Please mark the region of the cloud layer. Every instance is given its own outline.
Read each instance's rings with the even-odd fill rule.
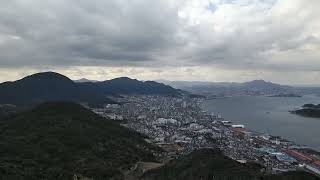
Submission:
[[[1,79],[14,77],[13,71],[29,72],[39,70],[53,69],[64,72],[68,70],[71,77],[78,77],[77,72],[83,72],[84,68],[97,72],[109,69],[105,79],[118,75],[127,75],[134,68],[137,72],[133,75],[143,79],[160,78],[165,75],[167,79],[227,80],[237,81],[248,80],[257,77],[283,82],[290,81],[293,74],[301,79],[308,79],[308,83],[315,83],[320,79],[308,77],[317,74],[320,69],[320,21],[319,0],[240,0],[163,0],[159,1],[141,0],[95,0],[91,1],[83,0],[32,0],[12,0],[1,4],[0,9],[0,67],[3,74],[9,74]],[[123,70],[122,74],[111,72],[118,69]],[[279,78],[279,74],[291,76]]]

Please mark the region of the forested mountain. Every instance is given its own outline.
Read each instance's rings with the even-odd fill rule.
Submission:
[[[68,101],[83,102],[93,104],[113,103],[113,101],[109,99],[103,94],[98,91],[93,90],[93,88],[85,88],[75,83],[67,77],[57,73],[51,72],[47,72],[43,73],[39,73],[28,76],[20,80],[10,82],[0,83],[0,104],[9,104],[20,105],[24,106],[37,104],[48,101]]]
[[[131,79],[127,77],[120,77],[122,78],[117,78],[97,83],[94,83],[101,87],[106,94],[131,94],[158,95],[162,95],[179,96],[182,92],[176,89],[175,89],[170,86],[155,82],[156,81],[144,81],[146,82],[135,80],[137,79]]]
[[[145,142],[143,136],[126,128],[125,128],[114,122],[103,118],[75,103],[45,103],[30,111],[16,115],[15,117],[0,121],[0,179],[71,179],[74,175],[99,179],[108,179],[112,177],[116,177],[120,178],[125,171],[139,161],[155,161],[153,154],[161,150]]]

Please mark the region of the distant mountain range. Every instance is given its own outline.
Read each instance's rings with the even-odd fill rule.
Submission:
[[[96,80],[91,80],[84,78],[80,78],[82,79],[74,80],[74,82],[79,83],[93,82],[100,82]]]
[[[190,81],[192,82],[184,81],[160,81],[173,87],[177,88],[194,93],[210,96],[224,96],[245,95],[272,95],[275,97],[299,97],[300,94],[315,94],[320,95],[320,88],[316,87],[315,88],[305,87],[295,87],[273,83],[262,80],[255,80],[249,82],[241,83],[217,82],[219,83],[213,82],[208,82]]]
[[[181,91],[177,89],[172,88],[171,86],[160,83],[153,81],[144,81],[146,82],[135,80],[137,79],[131,79],[127,77],[122,77],[114,79],[96,83],[94,83],[103,89],[104,93],[109,94],[137,94],[154,95],[152,94],[159,95],[164,95],[177,96],[181,95]]]
[[[144,82],[124,77],[100,82],[95,82],[82,79],[80,83],[75,82],[63,75],[53,72],[45,72],[31,75],[17,81],[1,83],[0,86],[0,104],[28,105],[33,104],[37,104],[48,101],[71,101],[87,103],[93,105],[99,105],[109,103],[116,103],[107,97],[109,96],[113,96],[125,94],[154,95],[160,95],[177,96],[181,95],[181,91],[166,85],[152,81],[148,81]]]

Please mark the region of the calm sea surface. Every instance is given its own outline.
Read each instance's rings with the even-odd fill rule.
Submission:
[[[302,145],[306,145],[320,151],[320,118],[309,118],[296,115],[290,113],[287,111],[300,107],[304,104],[309,103],[313,103],[320,104],[320,97],[312,96],[305,96],[301,98],[289,97],[235,97],[219,99],[208,100],[203,103],[202,107],[204,110],[222,115],[224,119],[229,120],[237,124],[244,124],[249,129],[260,132],[264,132],[273,135],[281,136],[287,139]]]

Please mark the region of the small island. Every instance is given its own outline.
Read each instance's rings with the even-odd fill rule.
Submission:
[[[296,110],[292,111],[291,112],[296,114],[308,117],[311,117],[320,118],[320,104],[317,105],[313,104],[306,104],[304,105],[303,105],[301,109]]]

